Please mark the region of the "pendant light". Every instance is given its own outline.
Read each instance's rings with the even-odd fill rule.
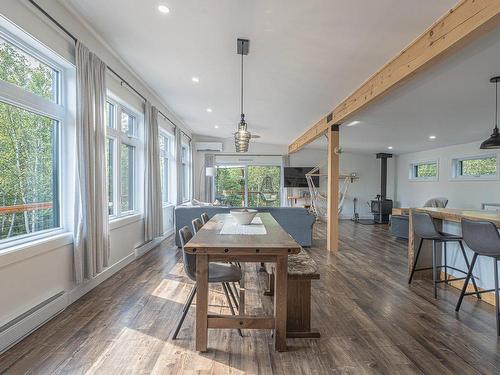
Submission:
[[[480,149],[495,149],[500,148],[500,134],[498,126],[498,84],[500,81],[500,76],[497,76],[490,79],[490,83],[495,83],[495,126],[493,132],[490,137],[481,144]]]
[[[251,133],[247,130],[247,126],[243,109],[243,85],[244,81],[243,74],[243,57],[248,54],[249,48],[249,40],[245,39],[237,39],[237,53],[241,55],[241,112],[241,118],[237,130],[234,134],[235,146],[236,152],[241,153],[248,152],[250,139],[251,139]]]

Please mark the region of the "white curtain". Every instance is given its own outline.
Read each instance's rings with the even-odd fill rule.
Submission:
[[[175,129],[175,149],[176,171],[176,181],[177,189],[176,187],[177,201],[178,205],[182,203],[183,199],[182,195],[183,195],[182,189],[183,185],[182,162],[182,149],[181,151],[182,143],[182,132],[177,126]]]
[[[106,66],[96,55],[92,53],[81,43],[77,41],[76,48],[76,78],[77,100],[76,127],[76,159],[75,194],[74,260],[74,270],[76,283],[80,283],[85,279],[91,279],[108,265],[109,253],[109,238],[105,168],[105,114],[106,92]]]
[[[144,178],[145,184],[145,199],[144,204],[145,226],[145,241],[147,242],[163,235],[162,198],[161,186],[160,167],[158,116],[158,110],[146,100],[145,107],[145,174]]]

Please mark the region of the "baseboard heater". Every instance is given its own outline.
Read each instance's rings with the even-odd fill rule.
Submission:
[[[0,328],[0,354],[18,342],[66,308],[66,298],[65,291],[61,291],[43,301],[30,309],[4,324]]]

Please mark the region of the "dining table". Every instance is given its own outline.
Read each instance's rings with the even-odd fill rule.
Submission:
[[[270,213],[259,212],[250,225],[239,225],[230,214],[218,214],[211,218],[193,237],[184,247],[185,252],[196,255],[196,325],[195,342],[196,350],[202,352],[207,351],[208,339],[208,329],[261,329],[274,330],[274,346],[276,351],[286,351],[287,297],[288,255],[300,253],[301,247],[278,223]],[[240,290],[240,303],[238,315],[217,315],[208,313],[209,291],[208,276],[209,262],[262,263],[276,263],[274,309],[273,315],[245,315],[244,290]],[[244,278],[240,284],[244,285]]]

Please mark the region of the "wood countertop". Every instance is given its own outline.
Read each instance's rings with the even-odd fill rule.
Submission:
[[[411,208],[411,210],[422,212],[426,212],[430,214],[433,218],[456,222],[460,222],[462,218],[473,220],[481,220],[493,222],[500,229],[500,213],[494,211],[476,210],[459,209],[449,208],[428,208]]]

